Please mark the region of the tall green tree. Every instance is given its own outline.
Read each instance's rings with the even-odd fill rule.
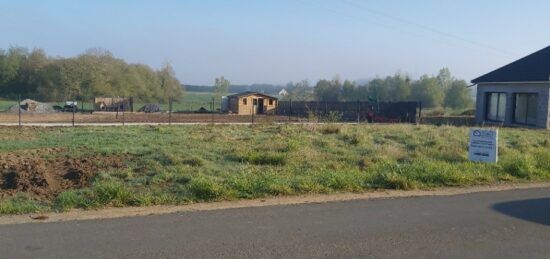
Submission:
[[[463,109],[467,108],[472,107],[473,103],[473,99],[470,94],[470,91],[466,82],[462,80],[454,80],[451,84],[446,93],[444,101],[445,106],[455,109]]]
[[[386,86],[386,85],[385,81],[379,78],[378,78],[371,80],[368,85],[368,99],[371,99],[377,101],[387,101],[390,99],[389,94],[389,90]]]
[[[307,80],[303,80],[291,86],[290,87],[287,83],[288,89],[288,95],[284,97],[284,99],[296,101],[309,101],[314,99],[313,94],[313,88],[309,85],[309,81]]]
[[[431,107],[429,108],[437,107],[441,107],[443,102],[444,94],[443,90],[440,86],[437,78],[424,75],[417,81],[413,83],[412,88],[412,92],[411,99],[422,103],[423,107]]]
[[[443,87],[443,91],[447,91],[453,82],[454,80],[451,73],[449,69],[445,67],[445,68],[440,69],[439,74],[438,72],[437,79],[439,84],[442,89]]]
[[[183,89],[182,85],[179,81],[175,76],[175,71],[170,63],[165,63],[162,67],[158,72],[159,77],[160,81],[160,86],[162,90],[163,96],[163,101],[168,102],[170,99],[178,101],[183,98]]]
[[[314,92],[317,99],[317,100],[322,101],[338,101],[340,98],[340,94],[341,86],[339,82],[340,81],[336,79],[331,81],[322,79],[324,80],[319,80],[314,88]]]
[[[341,98],[339,98],[343,101],[354,101],[358,100],[356,94],[356,89],[355,84],[348,80],[345,80],[343,84],[341,94]]]
[[[218,100],[220,100],[222,96],[226,96],[228,93],[230,85],[230,81],[225,78],[223,76],[220,77],[215,79],[215,82],[213,90],[214,94],[214,97]]]

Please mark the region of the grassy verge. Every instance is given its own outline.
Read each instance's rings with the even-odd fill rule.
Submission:
[[[118,155],[123,154],[129,158],[124,167],[100,171],[85,188],[64,191],[50,201],[37,202],[24,194],[0,200],[0,214],[52,210],[61,211],[73,208],[96,208],[108,206],[141,206],[255,198],[269,196],[311,193],[354,192],[376,189],[426,189],[445,186],[465,186],[506,182],[533,182],[550,180],[550,134],[545,130],[501,129],[499,142],[500,162],[496,164],[471,163],[467,159],[467,144],[468,128],[403,125],[272,125],[229,126],[73,128],[55,128],[51,129],[25,128],[23,133],[13,128],[0,128],[0,136],[4,136],[0,152],[20,152],[45,148],[63,148],[63,152],[48,155],[52,157],[84,157]]]

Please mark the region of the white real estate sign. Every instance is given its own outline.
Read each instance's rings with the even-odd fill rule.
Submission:
[[[489,130],[472,128],[470,131],[469,154],[469,158],[471,161],[489,163],[497,163],[498,159],[498,129],[494,130]]]

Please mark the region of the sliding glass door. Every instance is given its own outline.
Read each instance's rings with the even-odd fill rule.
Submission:
[[[506,100],[506,94],[504,93],[499,93],[495,92],[493,93],[487,93],[486,96],[487,103],[486,112],[486,120],[493,121],[503,122],[505,120]]]
[[[538,102],[538,97],[536,93],[516,93],[514,96],[515,101],[514,112],[514,123],[521,124],[532,125],[536,125],[537,121],[537,117],[538,109],[537,110]]]

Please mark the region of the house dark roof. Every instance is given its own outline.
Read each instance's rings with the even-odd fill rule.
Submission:
[[[514,62],[475,79],[471,81],[473,84],[495,82],[533,82],[550,81],[550,46],[549,46]]]
[[[279,98],[275,97],[261,93],[252,91],[247,91],[243,92],[227,96],[228,98],[233,97],[241,97],[253,95],[258,95],[263,96],[265,97],[274,99],[278,99]]]

